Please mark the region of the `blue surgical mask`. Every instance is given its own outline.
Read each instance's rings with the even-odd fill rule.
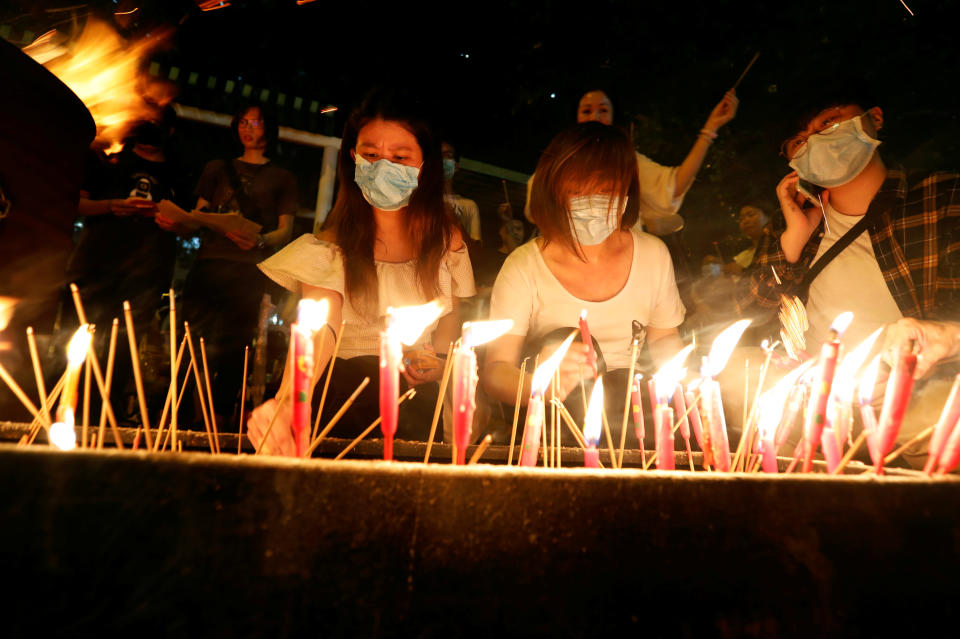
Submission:
[[[456,172],[456,160],[449,158],[443,158],[442,162],[443,166],[443,172],[445,180],[451,180]]]
[[[361,190],[364,197],[370,205],[378,209],[389,211],[399,210],[407,205],[413,192],[418,186],[419,167],[415,167],[394,163],[382,158],[372,163],[360,155],[356,155],[355,180]]]
[[[569,205],[571,218],[574,231],[580,244],[586,246],[591,246],[601,244],[615,231],[619,228],[621,215],[624,209],[625,201],[621,204],[618,197],[602,194],[589,195],[570,198]]]
[[[868,164],[880,142],[866,133],[861,123],[865,114],[839,123],[823,132],[811,136],[807,139],[804,152],[790,162],[789,166],[797,171],[800,178],[819,186],[829,188],[843,185],[853,180]]]

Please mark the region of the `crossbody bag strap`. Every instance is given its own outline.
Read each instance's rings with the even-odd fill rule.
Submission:
[[[832,260],[841,252],[846,248],[863,232],[867,229],[872,222],[874,216],[867,214],[840,238],[817,260],[811,265],[801,281],[801,290],[805,297],[813,281]]]

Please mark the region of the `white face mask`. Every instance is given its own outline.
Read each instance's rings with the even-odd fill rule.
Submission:
[[[569,206],[572,224],[575,234],[580,244],[586,246],[598,245],[604,241],[615,231],[619,229],[621,216],[625,208],[626,200],[621,204],[619,197],[602,194],[572,197],[569,201]]]
[[[812,135],[807,139],[803,152],[789,163],[790,167],[796,170],[801,178],[816,185],[826,188],[840,186],[853,180],[867,165],[880,142],[866,133],[862,125],[863,115],[841,122],[820,133]]]

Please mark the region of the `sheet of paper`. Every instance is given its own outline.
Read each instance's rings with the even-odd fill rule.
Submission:
[[[256,235],[260,233],[262,226],[235,213],[207,213],[195,211],[186,211],[168,200],[163,200],[158,204],[160,213],[163,217],[182,224],[193,227],[205,227],[222,234],[234,231],[239,231],[251,235]]]

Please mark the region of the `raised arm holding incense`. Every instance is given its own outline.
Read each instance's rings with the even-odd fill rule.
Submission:
[[[684,194],[691,186],[705,159],[707,152],[717,135],[717,131],[735,117],[739,102],[734,90],[729,90],[711,112],[705,124],[683,162],[677,168],[675,182],[674,198]]]

